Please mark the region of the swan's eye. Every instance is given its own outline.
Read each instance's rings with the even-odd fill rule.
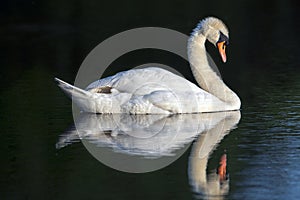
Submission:
[[[225,36],[220,30],[220,32],[219,35],[220,33],[219,40],[218,39],[217,43],[222,43],[220,42],[224,43],[225,47],[224,46],[221,48],[224,48],[229,45],[229,40],[227,36]]]

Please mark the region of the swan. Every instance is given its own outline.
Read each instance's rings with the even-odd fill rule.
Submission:
[[[205,45],[206,39],[216,46],[223,62],[226,63],[226,55],[225,50],[229,43],[229,35],[228,30],[224,23],[219,19],[214,17],[207,17],[199,22],[197,26],[192,32],[188,40],[187,49],[188,57],[192,73],[199,86],[196,85],[185,79],[166,70],[156,67],[150,67],[142,69],[134,69],[118,73],[112,76],[98,80],[92,83],[85,89],[81,89],[56,78],[55,79],[61,89],[80,107],[82,111],[94,113],[119,113],[142,114],[165,114],[188,113],[200,113],[239,110],[241,103],[239,98],[223,81],[211,67],[207,55]]]

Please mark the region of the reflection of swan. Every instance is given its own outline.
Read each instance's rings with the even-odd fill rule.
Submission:
[[[60,140],[57,144],[57,148],[61,148],[73,142],[79,141],[78,136],[83,139],[100,147],[110,147],[116,152],[120,152],[132,155],[155,156],[155,157],[166,156],[171,156],[176,149],[179,149],[191,142],[202,132],[210,129],[213,127],[224,118],[224,113],[218,113],[189,114],[175,115],[139,115],[117,114],[103,114],[99,115],[84,113],[83,112],[76,122],[76,129],[67,131],[67,134],[63,134]]]
[[[209,132],[210,130],[214,130],[210,137],[206,134],[205,138],[209,138],[201,148],[200,158],[207,157],[214,147],[221,139],[225,131],[231,128],[226,125],[224,121],[231,120],[230,116],[237,116],[233,114],[240,111],[236,111],[234,112],[223,112],[195,114],[169,115],[139,115],[117,114],[105,114],[99,115],[82,113],[76,122],[76,128],[72,129],[61,135],[59,141],[56,145],[59,149],[78,141],[80,137],[85,146],[98,160],[111,167],[122,171],[133,172],[143,172],[156,170],[165,166],[176,160],[187,148],[189,144],[200,134]],[[222,124],[224,129],[216,128]],[[138,163],[138,166],[133,164]]]
[[[228,44],[228,31],[223,22],[216,18],[210,17],[201,21],[192,33],[188,42],[188,56],[193,74],[196,80],[202,89],[187,80],[168,71],[158,68],[153,67],[142,69],[136,69],[118,73],[116,75],[99,80],[92,83],[84,90],[78,88],[56,78],[59,86],[70,96],[73,96],[73,99],[81,109],[88,112],[105,113],[133,113],[137,114],[154,113],[166,114],[173,113],[184,113],[207,112],[237,110],[240,108],[240,101],[237,95],[225,85],[221,78],[214,72],[210,65],[206,54],[205,41],[208,40],[212,43],[217,46],[223,61],[226,62],[226,58],[225,49]]]
[[[204,132],[199,136],[197,140],[193,145],[192,150],[190,155],[189,166],[189,174],[190,182],[195,193],[206,196],[205,200],[206,199],[222,199],[224,195],[228,194],[229,188],[229,184],[227,179],[223,177],[227,174],[220,175],[220,170],[225,170],[220,168],[219,169],[219,175],[214,172],[210,173],[208,177],[206,173],[209,157],[218,144],[222,139],[239,121],[240,117],[240,111],[236,111],[225,114],[224,120],[222,120],[211,129]],[[226,158],[223,154],[220,164],[226,168]]]

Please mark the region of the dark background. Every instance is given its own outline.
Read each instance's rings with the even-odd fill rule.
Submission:
[[[242,85],[250,86],[254,83],[244,78],[251,73],[256,76],[262,76],[262,72],[272,73],[276,69],[284,67],[294,70],[299,62],[298,50],[299,36],[299,16],[297,12],[300,7],[297,1],[247,1],[189,1],[118,1],[31,1],[22,0],[2,2],[0,15],[1,27],[1,84],[12,82],[19,79],[27,69],[39,68],[41,70],[46,69],[54,76],[58,76],[72,82],[81,63],[87,54],[98,44],[107,38],[122,31],[133,28],[149,26],[165,27],[189,34],[201,18],[212,15],[219,17],[230,27],[230,46],[228,50],[228,64],[222,65],[215,49],[210,45],[209,52],[215,59],[226,80],[235,82],[239,81],[238,87]],[[116,67],[129,66],[154,60],[163,60],[159,62],[170,62],[166,55],[158,56],[152,52],[139,56],[134,59],[127,58],[124,62],[117,62]],[[187,71],[186,76],[190,73],[186,67],[182,67],[181,71]],[[279,58],[285,63],[278,63]]]
[[[136,1],[64,1],[54,0],[44,1],[14,0],[12,1],[1,1],[0,12],[0,67],[0,121],[1,127],[0,156],[1,160],[0,173],[0,199],[65,199],[69,198],[110,199],[130,199],[134,198],[157,199],[188,199],[192,198],[188,183],[186,165],[188,154],[186,154],[165,170],[139,176],[115,171],[101,164],[91,156],[80,143],[60,151],[54,149],[58,137],[72,122],[71,103],[55,85],[53,78],[58,77],[72,83],[83,60],[92,49],[107,38],[122,31],[134,28],[151,26],[168,28],[189,34],[199,20],[207,16],[218,16],[228,25],[230,32],[230,45],[227,52],[228,63],[222,64],[215,48],[211,45],[207,45],[208,50],[218,66],[225,81],[242,99],[242,110],[260,105],[272,104],[282,100],[275,95],[277,87],[286,92],[293,87],[299,88],[299,67],[300,61],[299,50],[300,36],[299,15],[300,6],[298,1],[281,0],[265,1],[242,0],[238,1],[199,1],[168,0]],[[106,73],[108,75],[126,68],[149,62],[157,62],[173,66],[193,82],[191,73],[186,62],[169,53],[155,50],[141,50],[126,54],[114,62]],[[245,166],[240,163],[233,167],[232,171],[241,169]],[[225,144],[234,146],[238,141],[226,141]],[[272,112],[279,113],[274,106]],[[232,153],[240,150],[232,148]],[[290,92],[295,95],[299,90]],[[128,189],[122,191],[125,184]]]

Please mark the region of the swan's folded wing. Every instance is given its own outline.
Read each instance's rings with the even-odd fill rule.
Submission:
[[[145,95],[163,88],[170,90],[181,91],[197,91],[199,88],[194,84],[184,78],[163,69],[155,67],[148,67],[150,68],[127,70],[129,71],[120,72],[112,76],[101,79],[90,84],[85,90],[91,90],[91,89],[100,87],[107,86],[111,87],[121,92],[129,93],[137,95]],[[150,90],[152,87],[152,91]]]

